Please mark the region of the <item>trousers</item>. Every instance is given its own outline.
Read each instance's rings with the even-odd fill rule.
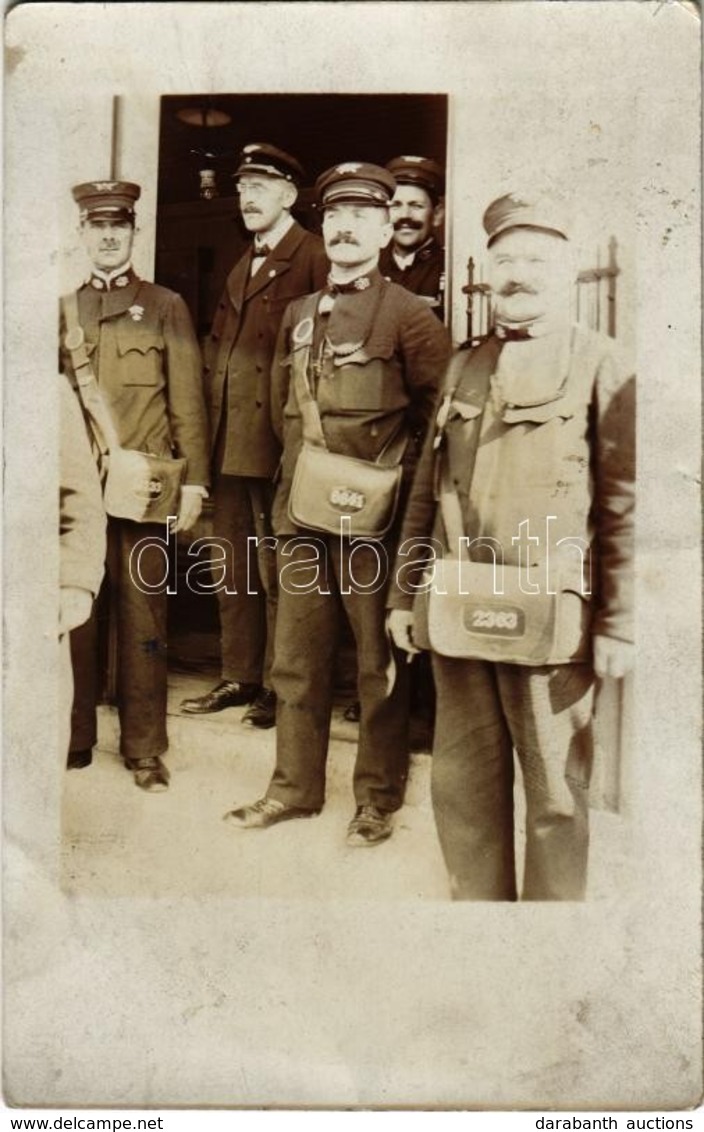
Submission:
[[[582,900],[586,889],[589,836],[588,819],[588,790],[593,758],[593,671],[588,663],[535,667],[446,658],[434,654],[432,660],[437,696],[436,727],[431,776],[431,791],[434,816],[454,900],[516,900],[514,793],[514,749],[521,770],[526,802],[526,844],[522,896],[523,900]]]
[[[313,810],[321,809],[325,796],[326,765],[333,698],[334,661],[343,614],[347,614],[356,643],[358,662],[358,691],[361,708],[358,745],[353,774],[354,797],[357,805],[372,804],[387,812],[402,806],[409,763],[408,729],[409,669],[385,634],[385,599],[388,580],[388,546],[382,543],[356,542],[323,535],[278,539],[279,596],[273,683],[278,698],[276,766],[266,795],[287,804]]]
[[[71,653],[75,688],[72,715],[71,751],[83,750],[94,745],[97,737],[96,707],[99,698],[98,659],[98,609],[107,602],[116,627],[117,655],[116,661],[117,703],[120,726],[120,752],[125,759],[136,760],[162,755],[168,748],[166,724],[167,690],[167,585],[168,559],[164,525],[139,523],[110,517],[108,521],[106,575],[101,594],[95,603],[89,621],[71,632]]]
[[[218,592],[222,656],[222,679],[270,686],[277,608],[276,552],[271,525],[271,508],[275,489],[269,480],[262,478],[221,475],[215,480],[213,526],[215,538],[224,542],[224,570],[217,572],[223,583]]]

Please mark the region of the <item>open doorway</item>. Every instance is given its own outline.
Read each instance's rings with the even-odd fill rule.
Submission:
[[[164,96],[161,101],[155,280],[181,294],[189,306],[199,338],[207,336],[227,275],[246,248],[249,238],[240,220],[232,179],[242,147],[253,142],[268,142],[293,154],[303,166],[307,176],[293,211],[302,225],[311,230],[319,229],[319,217],[313,206],[313,184],[324,170],[341,161],[368,161],[382,165],[403,154],[427,156],[445,168],[447,148],[448,98],[441,94],[286,94],[224,94]],[[174,666],[215,676],[219,675],[219,638],[216,596],[194,593],[179,583],[192,561],[187,558],[188,539],[179,544],[176,591],[170,601],[170,652]],[[340,651],[337,685],[354,693],[356,665],[350,637]],[[211,527],[211,510],[206,506],[193,538],[209,535]],[[445,246],[445,230],[438,230],[435,237]]]
[[[239,219],[232,178],[242,146],[256,141],[267,142],[294,154],[306,170],[306,178],[294,210],[295,217],[307,228],[317,230],[318,220],[313,204],[312,186],[320,173],[340,161],[362,160],[384,165],[394,157],[405,153],[429,157],[445,167],[447,146],[447,96],[439,94],[358,95],[344,94],[250,95],[222,94],[163,96],[161,103],[155,280],[181,293],[188,304],[200,337],[207,333],[225,278],[246,245],[247,235]],[[436,233],[444,245],[443,231]]]

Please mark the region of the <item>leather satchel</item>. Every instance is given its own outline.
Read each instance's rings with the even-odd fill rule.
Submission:
[[[296,462],[289,500],[289,517],[299,526],[338,535],[374,539],[381,539],[391,528],[397,509],[402,473],[401,465],[386,466],[341,454],[304,442]]]
[[[107,460],[107,475],[104,488],[104,505],[108,515],[133,521],[162,523],[178,515],[181,486],[184,477],[186,464],[185,459],[163,458],[117,446],[110,450]]]
[[[187,461],[183,458],[162,457],[121,447],[112,418],[97,383],[85,346],[85,336],[78,319],[77,294],[71,293],[62,299],[66,328],[64,343],[71,355],[78,392],[99,454],[98,460],[104,487],[104,506],[108,515],[137,522],[162,523],[178,515],[181,487],[185,474]]]

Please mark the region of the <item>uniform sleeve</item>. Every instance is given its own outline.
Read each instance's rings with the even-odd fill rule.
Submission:
[[[164,334],[168,389],[167,393],[170,428],[177,454],[187,459],[186,484],[209,486],[209,459],[208,428],[203,386],[201,355],[187,306],[179,295],[173,294],[170,299],[164,321]]]
[[[428,557],[426,547],[432,534],[437,507],[434,488],[435,472],[434,425],[435,413],[428,425],[420,457],[415,471],[409,496],[404,513],[396,561],[393,568],[387,600],[387,607],[409,610],[413,607],[414,595],[408,587],[398,584],[401,577],[409,578],[412,571],[415,581],[419,581],[421,573]],[[439,399],[435,400],[439,408]]]
[[[95,596],[99,590],[103,575],[106,551],[106,520],[97,466],[93,458],[83,416],[76,396],[63,374],[59,379],[59,412],[60,434],[59,456],[60,472],[60,503],[59,526],[60,548],[60,585],[85,589]]]
[[[441,384],[451,352],[450,338],[446,328],[423,302],[414,296],[413,306],[402,325],[401,340],[406,385],[410,398],[408,417],[411,434],[415,437],[418,447],[422,444],[435,406],[437,391]]]
[[[633,587],[635,488],[635,378],[620,367],[615,357],[607,356],[600,366],[596,381],[594,470],[595,482],[595,518],[599,585],[596,615],[593,625],[593,633],[631,642],[634,637],[633,614]]]

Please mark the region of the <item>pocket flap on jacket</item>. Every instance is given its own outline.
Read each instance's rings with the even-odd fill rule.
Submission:
[[[575,414],[575,408],[573,403],[565,398],[561,398],[546,403],[527,406],[505,405],[502,411],[502,420],[508,424],[526,423],[543,424],[558,418],[565,420],[572,418]]]
[[[151,350],[163,351],[164,347],[164,336],[148,327],[141,328],[137,322],[129,326],[118,325],[116,334],[118,354],[122,357],[131,351],[135,351],[145,355]]]

